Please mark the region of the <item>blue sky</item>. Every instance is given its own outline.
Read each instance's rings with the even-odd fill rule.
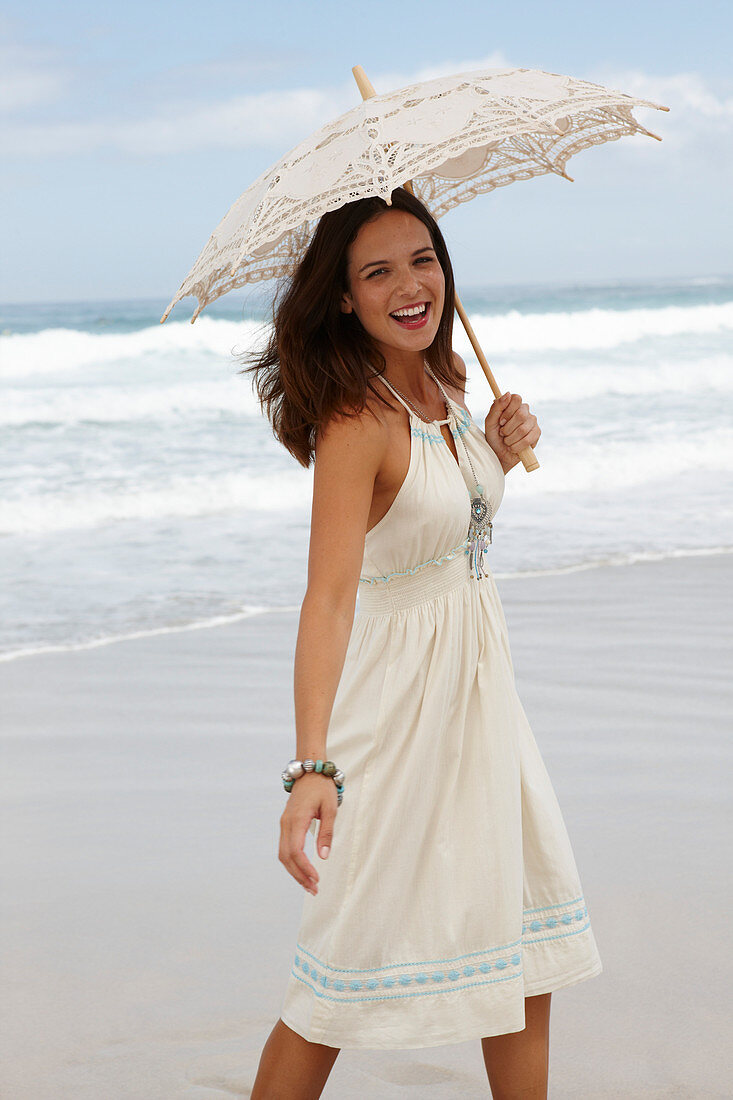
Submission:
[[[378,92],[449,71],[518,66],[569,74],[667,105],[670,113],[637,108],[637,120],[664,138],[661,143],[639,135],[582,152],[567,165],[575,183],[548,175],[500,189],[447,214],[442,222],[461,286],[733,273],[733,74],[733,4],[721,2],[509,3],[342,3],[260,2],[128,3],[114,7],[75,3],[8,4],[0,18],[0,229],[2,233],[0,296],[5,302],[172,296],[213,229],[234,200],[265,169],[316,127],[360,102],[350,67],[362,63]]]

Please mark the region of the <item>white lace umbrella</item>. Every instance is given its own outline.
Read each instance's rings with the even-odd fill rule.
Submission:
[[[392,190],[410,183],[436,219],[458,204],[512,182],[552,172],[572,181],[565,171],[567,160],[582,149],[636,133],[662,140],[633,119],[632,108],[640,106],[667,111],[667,107],[572,77],[527,69],[481,70],[420,83],[377,96],[359,65],[353,71],[364,101],[306,139],[257,179],[231,207],[210,238],[160,320],[164,322],[177,302],[192,294],[199,300],[191,321],[211,302],[240,285],[289,274],[303,253],[321,215],[357,199],[379,195],[389,204]],[[457,309],[496,397],[501,394],[459,301]],[[520,455],[527,469],[539,466],[530,447]]]
[[[165,321],[176,302],[192,294],[199,300],[192,322],[205,306],[236,287],[287,274],[301,255],[321,215],[355,199],[378,195],[389,203],[391,192],[409,180],[436,220],[456,205],[506,184],[551,172],[566,177],[565,163],[580,150],[638,132],[662,140],[633,119],[632,107],[669,108],[571,77],[527,69],[473,71],[421,83],[383,95],[373,95],[305,140],[257,179],[235,202],[219,223],[164,314]]]

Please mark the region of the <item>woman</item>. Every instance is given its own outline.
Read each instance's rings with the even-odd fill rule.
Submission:
[[[282,775],[288,799],[282,816],[279,859],[307,893],[282,1013],[263,1050],[251,1100],[304,1100],[319,1096],[340,1048],[409,1048],[480,1038],[494,1098],[547,1096],[550,992],[601,973],[601,966],[563,817],[516,690],[504,615],[487,559],[494,515],[503,495],[505,475],[540,438],[540,427],[519,395],[507,393],[493,402],[482,431],[465,406],[466,367],[451,345],[455,285],[445,243],[436,222],[416,198],[398,188],[389,206],[379,198],[362,199],[324,215],[276,311],[270,346],[249,365],[277,437],[304,466],[315,460],[308,578],[295,653],[296,758]],[[305,853],[306,832],[317,830],[318,870]]]

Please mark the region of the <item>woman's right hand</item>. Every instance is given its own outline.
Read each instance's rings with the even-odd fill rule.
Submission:
[[[303,775],[295,781],[280,821],[281,828],[279,858],[289,873],[307,890],[315,896],[317,892],[318,873],[305,853],[305,837],[312,820],[320,818],[320,827],[316,847],[322,859],[327,857],[332,843],[334,824],[338,807],[338,796],[335,784],[331,778],[311,771]]]

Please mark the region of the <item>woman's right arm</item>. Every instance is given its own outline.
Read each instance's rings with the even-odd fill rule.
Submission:
[[[366,532],[376,478],[387,447],[386,425],[366,411],[354,419],[336,415],[316,439],[307,587],[300,614],[294,665],[294,692],[297,759],[327,759],[326,734],[352,628]],[[333,781],[315,773],[307,773],[295,782],[281,817],[280,860],[297,881],[315,895],[318,875],[304,851],[305,837],[312,819],[321,819],[317,848],[323,859],[331,845],[337,806],[337,792]]]

